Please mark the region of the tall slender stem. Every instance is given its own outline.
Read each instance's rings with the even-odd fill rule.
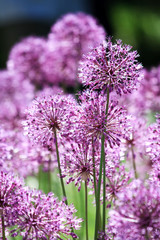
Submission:
[[[105,153],[104,151],[103,166],[103,224],[102,229],[105,234],[105,230],[106,216],[106,173],[105,158]],[[109,106],[109,88],[107,88],[107,97],[106,110],[105,115],[106,113],[106,125],[107,123],[108,112]]]
[[[102,133],[101,140],[101,157],[100,162],[99,177],[97,190],[96,201],[97,205],[96,206],[96,212],[95,229],[95,240],[97,240],[98,232],[99,229],[100,231],[100,226],[99,222],[100,216],[100,191],[101,187],[102,173],[102,167],[103,169],[103,230],[105,233],[105,228],[106,206],[106,193],[105,189],[106,185],[105,166],[105,152],[104,148],[105,142],[105,138],[104,133]],[[106,123],[107,125],[107,120],[109,105],[109,89],[107,89],[107,95],[106,110],[105,115],[106,113]]]
[[[5,226],[4,222],[3,209],[2,212],[1,218],[2,228],[2,236],[3,240],[5,240],[6,239],[5,234]]]
[[[87,185],[87,181],[85,181],[85,216],[86,230],[86,240],[88,240],[88,198]]]
[[[95,196],[95,200],[96,200],[97,188],[96,183],[96,179],[95,166],[95,156],[94,143],[93,136],[92,139],[92,155],[93,167],[93,171],[94,185]]]
[[[132,161],[133,165],[134,173],[136,180],[138,177],[137,170],[136,169],[136,165],[135,156],[133,148],[133,144],[131,147],[132,157]]]
[[[63,196],[64,196],[66,200],[65,201],[65,202],[68,206],[68,203],[65,190],[64,184],[62,176],[61,168],[60,164],[60,160],[58,146],[57,137],[56,128],[54,131],[55,139],[56,147],[56,151],[57,157],[58,167],[60,178],[61,185],[62,189]]]
[[[100,225],[99,221],[100,217],[100,193],[101,187],[102,171],[102,166],[104,155],[104,143],[105,139],[104,134],[102,134],[101,141],[101,157],[100,161],[99,176],[98,184],[97,188],[96,201],[96,212],[95,227],[95,240],[97,240],[98,232],[99,229],[100,231]]]

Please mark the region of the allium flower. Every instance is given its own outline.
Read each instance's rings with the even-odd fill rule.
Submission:
[[[0,120],[4,122],[4,121],[8,120],[8,123],[10,120],[10,125],[15,123],[17,118],[21,118],[24,117],[24,110],[33,98],[33,88],[31,84],[28,81],[24,80],[23,75],[19,74],[14,71],[10,72],[11,71],[2,70],[4,71],[0,71],[0,80],[1,78],[0,85],[0,90],[1,88],[0,97],[0,107],[1,109]]]
[[[51,147],[54,143],[55,136],[55,132],[61,136],[69,137],[69,132],[72,123],[71,118],[73,114],[73,109],[75,105],[76,107],[76,102],[73,97],[61,94],[56,94],[58,95],[40,97],[35,99],[32,106],[28,109],[28,118],[24,124],[25,124],[25,129],[31,139],[36,143],[40,143],[44,146],[48,146]]]
[[[44,52],[42,68],[48,81],[53,84],[60,84],[74,86],[77,84],[77,73],[78,69],[79,61],[82,57],[83,54],[88,52],[90,48],[98,46],[105,38],[105,31],[102,27],[97,24],[96,20],[92,17],[83,13],[78,13],[76,14],[68,14],[64,16],[53,25],[51,29],[51,33],[49,35],[47,43],[46,51]]]
[[[123,191],[123,190],[128,184],[128,183],[132,176],[129,172],[127,172],[124,165],[122,165],[121,160],[122,158],[121,153],[119,147],[114,147],[114,149],[106,149],[105,157],[106,165],[106,176],[107,180],[106,189],[106,200],[109,202],[115,201],[115,199],[117,199],[118,194]]]
[[[7,64],[9,70],[13,70],[19,72],[25,76],[23,77],[28,79],[33,83],[37,85],[45,84],[44,83],[44,76],[41,67],[41,62],[43,57],[43,53],[45,50],[46,45],[45,39],[37,37],[27,37],[13,47],[9,55],[9,59]]]
[[[143,118],[133,116],[129,119],[130,123],[130,128],[128,132],[129,133],[125,135],[123,143],[124,149],[124,150],[126,153],[127,166],[128,164],[131,169],[134,167],[131,167],[134,161],[136,165],[136,171],[140,178],[142,178],[146,177],[146,172],[148,172],[150,170],[151,166],[151,160],[148,154],[147,155],[146,142],[148,134],[147,123],[145,119]]]
[[[152,169],[149,175],[149,178],[152,183],[153,181],[153,184],[159,188],[160,188],[160,162],[158,161],[157,161],[152,165]]]
[[[144,184],[139,180],[135,180],[122,192],[117,196],[119,197],[115,205],[115,209],[110,212],[110,218],[109,223],[113,230],[112,230],[115,234],[115,240],[124,239],[129,240],[134,239],[138,240],[155,239],[159,239],[160,229],[160,188],[156,187],[150,181]],[[121,238],[122,233],[125,238]]]
[[[43,147],[39,144],[37,144],[33,146],[32,142],[29,140],[28,136],[24,136],[22,129],[18,128],[11,131],[2,129],[0,133],[0,156],[3,161],[0,166],[1,166],[1,169],[10,172],[17,174],[20,176],[25,178],[30,175],[34,175],[38,173],[39,167],[41,165],[44,171],[48,171],[49,169],[53,171],[57,166],[56,151],[55,146],[52,150],[52,153],[49,149],[45,148],[41,148]]]
[[[148,138],[146,144],[147,151],[153,162],[158,161],[160,160],[160,116],[158,113],[156,116],[156,123],[151,124],[148,128],[149,133],[148,134]]]
[[[80,13],[72,14],[70,13],[65,15],[54,24],[51,29],[51,33],[49,35],[49,39],[51,40],[55,38],[59,41],[66,39],[67,40],[71,41],[72,43],[73,48],[76,50],[78,55],[79,55],[79,59],[81,58],[82,54],[85,54],[89,49],[97,46],[105,39],[106,35],[104,28],[98,24],[95,18],[89,15],[79,12]]]
[[[47,41],[46,47],[46,51],[44,52],[42,68],[45,75],[45,78],[50,84],[55,85],[59,84],[69,86],[67,85],[73,86],[76,84],[77,72],[77,54],[75,50],[71,41],[64,40],[59,41],[57,40],[53,40],[51,41]]]
[[[67,185],[68,184],[71,182],[75,181],[75,186],[78,186],[78,191],[80,191],[82,181],[86,181],[88,185],[90,181],[93,181],[93,166],[92,153],[91,149],[89,145],[89,142],[84,141],[80,144],[74,143],[71,144],[71,150],[67,152],[64,156],[64,161],[62,165],[63,172],[64,178],[65,176],[69,177],[67,181]],[[95,157],[96,165],[95,163],[96,168],[100,165],[98,164],[97,163],[97,157]]]
[[[103,43],[98,47],[94,49],[89,53],[85,56],[81,63],[81,66],[79,70],[79,77],[82,83],[88,86],[92,89],[97,89],[106,90],[108,87],[109,91],[114,90],[118,93],[116,94],[128,93],[132,92],[140,81],[141,77],[140,71],[142,68],[141,64],[138,63],[136,59],[138,55],[136,51],[130,51],[132,46],[126,45],[122,45],[121,40],[117,40],[114,45],[109,38],[108,41]]]
[[[52,240],[61,239],[63,236],[70,240],[71,236],[77,237],[72,231],[72,229],[78,230],[80,227],[80,223],[82,220],[75,217],[73,215],[76,211],[73,205],[67,206],[62,202],[58,202],[57,198],[54,197],[53,193],[49,193],[47,196],[43,194],[39,191],[35,191],[27,190],[23,195],[24,200],[19,209],[19,219],[15,228],[12,232],[12,236],[15,236],[19,234],[25,239],[54,239]]]
[[[114,144],[119,145],[120,143],[120,139],[124,136],[125,132],[127,116],[126,115],[126,110],[123,108],[118,106],[118,102],[112,99],[110,100],[107,118],[107,121],[106,118],[106,99],[104,95],[96,92],[92,92],[88,91],[84,92],[80,97],[81,102],[82,100],[80,111],[77,122],[78,122],[78,131],[82,130],[88,138],[97,138],[101,137],[102,133],[105,135],[105,139],[109,144],[112,148]],[[78,132],[75,129],[76,133]]]
[[[154,67],[149,70],[145,69],[142,70],[143,80],[140,85],[138,89],[132,92],[132,94],[125,95],[124,94],[120,100],[121,103],[122,101],[122,105],[126,104],[129,113],[138,116],[143,116],[151,112],[152,111],[156,112],[160,111],[160,66],[156,67],[158,68]]]
[[[0,171],[0,209],[1,217],[3,214],[5,225],[6,226],[11,226],[15,225],[16,222],[18,217],[16,211],[17,213],[17,208],[21,201],[22,201],[23,187],[24,183],[18,178],[12,174],[3,172],[4,171]]]

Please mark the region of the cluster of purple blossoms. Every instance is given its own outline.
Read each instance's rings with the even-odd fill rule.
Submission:
[[[104,41],[99,47],[95,48],[87,55],[83,59],[79,71],[79,78],[83,84],[89,86],[93,90],[97,89],[104,90],[109,89],[110,91],[115,90],[117,94],[121,95],[123,93],[129,93],[133,91],[136,87],[138,83],[140,83],[142,77],[139,71],[142,69],[142,65],[138,63],[137,59],[138,55],[136,51],[130,51],[132,46],[126,45],[122,45],[121,40],[117,40],[114,45],[109,37],[107,42]]]
[[[79,230],[82,219],[74,218],[75,208],[65,204],[69,199],[59,202],[52,192],[46,195],[39,191],[26,188],[23,182],[13,175],[15,172],[18,176],[25,177],[37,174],[39,170],[48,171],[48,177],[58,164],[63,196],[68,196],[63,189],[63,178],[67,177],[67,183],[74,182],[80,192],[82,182],[85,182],[85,203],[87,207],[86,187],[90,187],[95,196],[96,213],[99,203],[103,203],[103,212],[107,207],[109,214],[108,225],[105,232],[105,222],[103,213],[103,232],[98,230],[96,239],[111,240],[140,240],[159,239],[160,229],[159,219],[160,207],[160,116],[156,114],[157,122],[147,128],[146,113],[159,110],[160,67],[153,68],[149,71],[142,69],[142,65],[137,62],[138,55],[136,51],[131,51],[131,46],[122,44],[121,39],[112,44],[111,38],[105,39],[106,34],[103,28],[90,16],[83,13],[65,15],[53,25],[47,38],[29,37],[14,46],[10,53],[6,70],[0,72],[1,82],[0,104],[1,110],[0,122],[4,125],[0,128],[0,229],[3,239],[9,235],[13,237],[21,236],[24,240],[29,239],[68,239],[77,238],[73,230]],[[67,91],[68,87],[78,88],[81,82],[84,88],[90,88],[79,93],[78,101],[71,95],[66,94],[57,86],[59,85]],[[25,135],[20,125],[21,119],[24,123]],[[136,173],[133,177],[131,168]],[[33,95],[37,96],[32,103]],[[143,180],[132,180],[136,177]],[[149,176],[149,181],[143,179]],[[27,112],[24,111],[28,104]],[[141,85],[137,92],[137,86]],[[126,114],[132,114],[132,118]]]
[[[160,230],[159,232],[160,226],[160,189],[155,187],[150,181],[145,184],[139,180],[135,180],[127,186],[125,190],[119,194],[114,209],[110,213],[109,225],[112,227],[112,231],[115,235],[114,239],[117,240],[122,239],[129,240],[134,239],[138,240],[155,239],[159,239]]]

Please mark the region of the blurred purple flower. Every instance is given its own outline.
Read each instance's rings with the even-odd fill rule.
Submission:
[[[122,239],[130,240],[131,239],[143,240],[150,239],[157,239],[160,233],[159,228],[160,230],[160,188],[155,188],[154,184],[148,182],[145,184],[139,180],[135,180],[130,183],[126,189],[118,195],[118,199],[115,203],[115,208],[110,213],[109,225],[113,228],[112,230],[115,234],[115,240]],[[122,232],[124,238],[122,238]]]
[[[30,81],[31,82],[39,87],[44,84],[45,78],[44,80],[44,75],[41,66],[41,62],[43,59],[43,52],[45,51],[46,47],[46,40],[42,38],[36,37],[27,37],[20,42],[15,45],[11,50],[9,55],[9,59],[7,63],[7,66],[9,70],[13,70],[24,75],[24,79],[29,79]]]

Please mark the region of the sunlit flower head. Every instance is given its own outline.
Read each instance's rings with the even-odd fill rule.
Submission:
[[[103,42],[100,46],[94,49],[85,56],[81,63],[79,70],[79,77],[82,83],[87,86],[94,90],[95,89],[104,90],[109,89],[110,91],[115,90],[117,94],[128,93],[132,92],[140,81],[141,77],[141,73],[142,65],[138,63],[137,59],[138,55],[136,51],[130,51],[132,47],[128,45],[122,45],[122,40],[117,40],[115,44],[112,43],[110,38],[108,38],[107,42]]]
[[[63,133],[66,137],[69,135],[69,131],[71,123],[72,110],[76,104],[76,102],[74,98],[73,97],[61,94],[56,94],[58,95],[47,96],[49,95],[42,97],[37,97],[34,101],[32,105],[28,110],[27,120],[24,123],[26,132],[32,140],[36,143],[40,143],[44,146],[49,146],[51,147],[55,142],[55,133],[60,134],[62,137]]]

